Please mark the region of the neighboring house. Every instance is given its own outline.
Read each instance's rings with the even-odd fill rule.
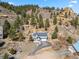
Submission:
[[[48,40],[48,37],[47,32],[34,32],[36,33],[32,33],[32,39],[33,39],[35,43],[40,44],[43,42]]]
[[[4,27],[0,26],[0,39],[3,39],[3,28]]]
[[[73,53],[77,53],[79,56],[79,41],[75,42],[77,43],[71,44],[73,45],[69,47],[69,50]]]

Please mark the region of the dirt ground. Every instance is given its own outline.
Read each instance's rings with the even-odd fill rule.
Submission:
[[[42,49],[35,54],[37,55],[29,56],[25,56],[21,59],[63,59],[65,57],[63,56],[59,56],[56,52],[51,49],[51,47],[47,47],[47,48]]]

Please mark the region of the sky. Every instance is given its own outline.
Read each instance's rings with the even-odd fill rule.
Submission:
[[[79,6],[78,6],[79,4],[79,0],[1,0],[7,2],[10,4],[17,5],[21,5],[30,4],[39,5],[41,7],[48,7],[46,6],[51,7],[57,7],[55,8],[59,7],[60,8],[65,7],[69,7],[73,9],[76,13],[79,13]]]

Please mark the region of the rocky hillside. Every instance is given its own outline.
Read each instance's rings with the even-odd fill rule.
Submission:
[[[48,7],[45,7],[41,8],[37,5],[28,5],[16,6],[10,5],[7,3],[2,2],[1,4],[0,2],[0,21],[2,25],[5,19],[6,21],[6,19],[12,24],[13,23],[16,28],[21,26],[26,25],[30,27],[30,29],[28,28],[26,29],[31,31],[29,32],[43,31],[41,30],[46,31],[47,31],[51,33],[52,31],[52,29],[53,31],[56,25],[58,25],[56,26],[61,25],[70,26],[70,25],[76,28],[78,27],[79,23],[79,15],[78,17],[77,13],[75,13],[72,9],[67,7],[63,8],[59,8],[51,7],[52,8]],[[15,23],[14,21],[15,19]]]
[[[5,42],[3,47],[5,48],[0,49],[0,53],[1,55],[7,53],[11,56],[12,55],[20,57],[18,58],[22,57],[22,54],[26,55],[26,53],[29,53],[30,49],[31,49],[36,46],[35,45],[33,42],[32,37],[33,36],[31,36],[33,32],[47,32],[48,36],[48,41],[51,42],[54,40],[52,39],[58,39],[58,42],[59,40],[63,48],[67,48],[65,47],[69,44],[72,44],[79,35],[79,15],[76,14],[72,9],[67,7],[65,8],[59,8],[51,7],[53,8],[47,7],[41,8],[37,5],[30,5],[16,6],[10,5],[7,3],[2,3],[4,2],[0,3],[0,25],[3,25],[3,38],[5,39],[4,42]],[[21,56],[18,56],[19,55]]]
[[[15,13],[12,11],[5,8],[1,6],[0,7],[0,24],[3,25],[4,21],[7,20],[11,23],[12,22],[16,19],[17,16],[16,13]]]

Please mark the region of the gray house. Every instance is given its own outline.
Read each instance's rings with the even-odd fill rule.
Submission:
[[[47,32],[34,32],[36,33],[32,33],[32,38],[36,44],[37,43],[40,44],[42,42],[44,42],[48,40],[48,37]]]

